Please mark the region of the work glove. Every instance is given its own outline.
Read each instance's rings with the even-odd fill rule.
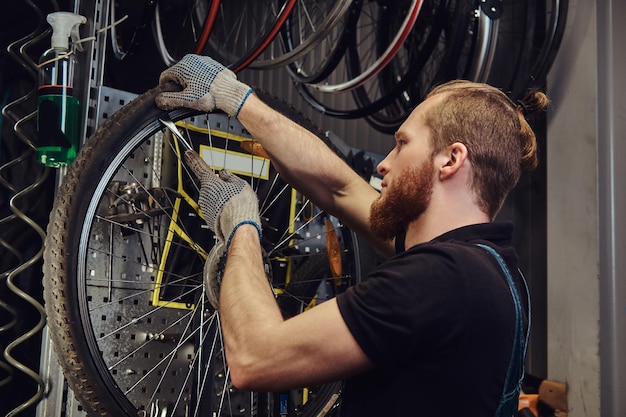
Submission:
[[[215,234],[218,241],[225,243],[227,251],[235,231],[241,224],[251,224],[256,227],[261,239],[261,224],[257,196],[248,183],[225,169],[221,170],[217,175],[195,151],[187,150],[184,156],[186,162],[195,175],[201,181],[201,186],[198,203],[201,211],[208,226]]]
[[[170,110],[180,107],[185,107],[205,112],[210,112],[217,108],[236,118],[242,106],[252,90],[249,86],[239,81],[234,73],[210,57],[191,54],[187,54],[176,64],[162,72],[159,81],[160,85],[172,81],[180,85],[184,89],[179,92],[163,92],[155,98],[157,106],[165,110]]]
[[[215,234],[217,241],[209,253],[205,262],[203,274],[205,289],[209,302],[215,309],[219,309],[219,296],[221,284],[226,262],[226,257],[229,245],[235,231],[241,224],[251,224],[256,227],[261,238],[260,219],[257,196],[247,182],[224,169],[217,175],[196,152],[189,150],[184,153],[185,161],[194,174],[201,182],[200,192],[198,202],[200,209],[209,228]]]

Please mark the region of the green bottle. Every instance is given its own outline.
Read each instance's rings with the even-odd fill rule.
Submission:
[[[75,58],[69,47],[69,40],[70,36],[78,38],[78,25],[86,23],[86,18],[77,14],[66,12],[56,12],[48,15],[47,20],[53,29],[51,48],[44,52],[40,60],[37,114],[38,141],[37,146],[37,161],[42,165],[50,167],[60,167],[69,165],[75,158],[80,144],[81,110],[79,99],[74,87]]]

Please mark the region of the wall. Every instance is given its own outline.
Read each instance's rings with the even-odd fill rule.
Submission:
[[[626,321],[626,286],[623,279],[626,266],[622,253],[626,247],[623,235],[626,209],[624,187],[620,182],[626,172],[618,159],[625,154],[624,138],[626,119],[624,74],[626,70],[623,40],[626,34],[622,19],[626,14],[626,4],[620,0],[570,0],[568,24],[562,46],[548,80],[549,94],[554,99],[548,127],[548,370],[550,378],[568,382],[569,417],[622,416],[626,407],[624,398],[626,369],[619,352],[626,347],[624,328]]]

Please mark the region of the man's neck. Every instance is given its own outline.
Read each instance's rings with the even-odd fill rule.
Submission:
[[[452,209],[449,207],[444,210],[439,210],[431,205],[428,210],[424,213],[416,220],[409,224],[406,234],[405,241],[405,248],[407,249],[421,243],[427,242],[447,232],[461,227],[470,225],[490,222],[490,218],[475,206]]]

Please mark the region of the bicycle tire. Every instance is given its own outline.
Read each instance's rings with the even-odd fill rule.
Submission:
[[[242,1],[238,2],[234,1],[221,2],[219,12],[211,33],[202,54],[212,57],[235,72],[241,71],[253,62],[268,46],[275,38],[296,5],[297,0],[266,0],[252,2]]]
[[[349,91],[364,84],[370,79],[375,76],[393,59],[411,31],[416,21],[423,3],[423,0],[411,0],[406,9],[405,17],[399,26],[391,42],[380,53],[380,48],[372,49],[377,52],[377,55],[371,55],[372,50],[371,45],[376,43],[376,40],[372,41],[368,41],[368,46],[359,48],[362,71],[358,74],[352,74],[348,78],[335,81],[328,80],[308,86],[324,93],[339,93]],[[357,24],[357,31],[362,32],[371,26],[371,22],[363,25]],[[361,41],[369,36],[363,33],[357,33],[356,38],[361,46]],[[395,3],[383,4],[377,5],[381,10]],[[369,16],[364,14],[362,9],[361,16],[366,20]],[[385,24],[384,20],[378,20],[377,25]],[[359,31],[359,27],[364,29]]]
[[[474,23],[471,2],[450,0],[439,4],[436,10],[431,17],[432,21],[427,20],[426,10],[422,9],[417,24],[420,28],[431,26],[432,30],[422,51],[417,51],[414,63],[407,69],[399,68],[392,62],[388,67],[387,81],[380,83],[384,95],[395,94],[395,98],[385,108],[367,115],[365,119],[368,124],[382,133],[393,134],[399,127],[410,113],[425,97],[434,86],[453,79],[463,78],[467,72],[474,38],[471,29]],[[358,88],[353,91],[356,101],[362,108],[370,104],[370,98],[368,93]],[[402,79],[405,74],[413,74],[412,80],[404,88],[400,89],[388,80]],[[425,37],[417,32],[417,38]]]
[[[288,31],[289,44],[284,44],[285,37],[277,37],[248,67],[255,69],[273,69],[282,67],[295,61],[308,54],[324,41],[333,42],[329,37],[340,38],[343,31],[341,21],[351,8],[352,0],[342,0],[329,2],[322,0],[299,0],[281,29],[282,33]]]
[[[533,46],[538,23],[536,19],[537,14],[540,9],[539,3],[544,3],[540,0],[526,0],[525,4],[526,10],[526,15],[525,19],[526,23],[524,30],[518,37],[520,40],[520,44],[518,52],[518,58],[515,66],[512,72],[509,84],[504,86],[511,97],[517,97],[519,91],[523,90],[524,79],[531,71]]]
[[[335,70],[342,60],[352,34],[356,27],[356,23],[360,13],[363,4],[363,0],[353,0],[342,22],[333,29],[335,35],[329,35],[327,39],[310,53],[298,57],[298,59],[290,63],[285,67],[289,75],[295,83],[308,84],[313,84],[318,83],[329,77],[331,73]],[[293,37],[289,25],[285,25],[285,27],[281,32],[284,44],[288,50],[294,47]]]
[[[159,0],[154,7],[154,17],[152,21],[152,32],[159,55],[166,66],[170,66],[176,63],[187,53],[201,53],[212,31],[219,9],[221,0],[196,0],[184,2]]]
[[[227,368],[220,345],[219,316],[207,303],[202,284],[203,250],[206,254],[214,242],[212,234],[204,227],[191,202],[183,198],[187,188],[193,190],[197,181],[182,168],[175,142],[158,120],[164,118],[188,122],[183,133],[193,135],[196,124],[211,123],[212,139],[193,137],[192,143],[218,155],[227,155],[238,142],[235,137],[248,134],[238,122],[218,113],[203,115],[187,110],[163,111],[154,106],[154,98],[164,89],[157,87],[136,98],[108,119],[85,144],[64,178],[51,213],[44,256],[44,297],[52,341],[68,384],[88,414],[105,416],[168,415],[266,415],[278,415],[279,393],[264,394],[239,391],[229,385]],[[267,181],[257,178],[255,188],[261,202],[264,232],[263,244],[272,263],[273,283],[279,294],[288,288],[289,281],[309,255],[323,253],[324,240],[318,238],[322,213],[289,187],[271,187],[283,181],[272,172]],[[360,280],[357,244],[351,232],[332,217],[333,226],[339,230],[341,275],[331,288],[337,293]],[[337,398],[341,383],[330,386],[308,387],[308,401],[292,401],[293,407],[288,415],[311,416],[321,405]],[[267,95],[262,99],[324,138],[323,134],[292,108]],[[314,216],[302,215],[304,208]],[[179,226],[178,235],[169,233]]]
[[[377,76],[372,78],[365,84],[348,91],[352,100],[347,100],[342,108],[337,106],[332,107],[324,102],[330,97],[313,89],[307,84],[301,83],[296,84],[296,88],[305,101],[320,113],[333,117],[343,119],[354,119],[366,117],[374,113],[383,111],[407,91],[418,75],[431,54],[441,30],[442,21],[434,17],[441,17],[443,3],[427,2],[420,12],[412,33],[408,35],[407,40],[414,38],[419,39],[417,43],[406,42],[386,67]],[[371,19],[380,22],[378,31],[389,29],[394,31],[386,37],[378,36],[376,42],[369,47],[380,51],[387,47],[389,37],[394,37],[395,33],[393,22],[398,19],[405,20],[402,6],[378,8],[376,4],[371,3],[367,6],[374,9],[367,12]],[[357,44],[356,33],[352,32],[346,48],[345,59],[345,70],[348,75],[361,73],[359,55],[357,49],[363,48]],[[392,67],[397,68],[392,73]],[[336,93],[329,96],[336,97]]]
[[[527,89],[532,87],[539,88],[545,87],[546,77],[558,52],[565,28],[568,9],[568,0],[545,0],[537,5],[536,9],[529,9],[529,19],[532,23],[532,35],[526,41],[525,48],[526,52],[524,64],[521,68],[526,69],[515,75],[510,87],[512,98],[521,99]]]
[[[161,4],[156,9],[157,13],[153,23],[153,30],[157,47],[165,64],[169,66],[177,62],[187,53],[192,53],[211,56],[235,72],[239,72],[255,60],[275,38],[296,4],[298,0],[266,0],[253,2],[208,0],[194,0],[184,3],[175,0],[166,3],[166,14],[161,11]]]

